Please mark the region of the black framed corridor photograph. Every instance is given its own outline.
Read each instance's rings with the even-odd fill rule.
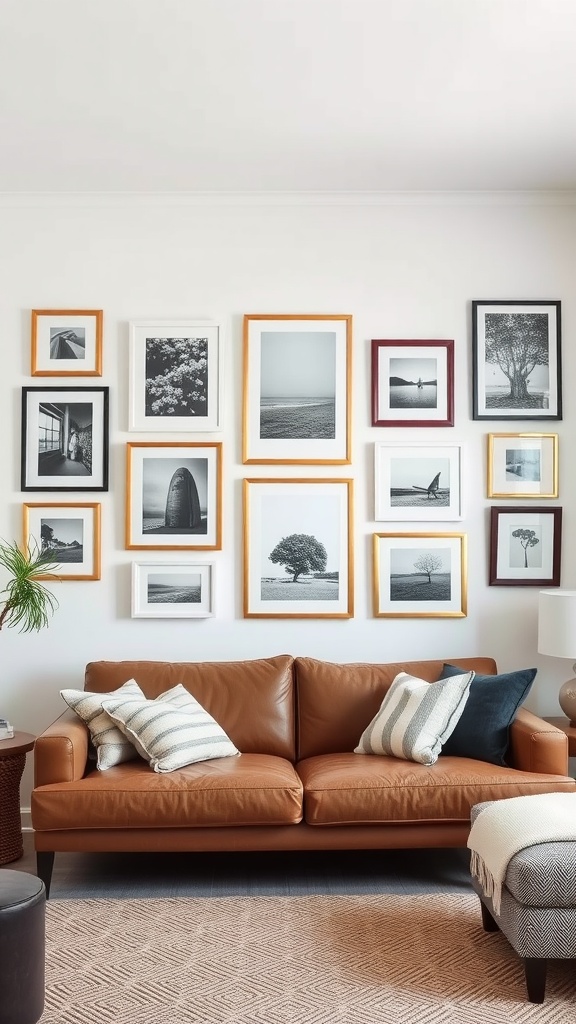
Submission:
[[[24,387],[22,391],[21,454],[21,490],[26,491],[108,491],[108,387],[86,388],[62,387],[58,388]]]

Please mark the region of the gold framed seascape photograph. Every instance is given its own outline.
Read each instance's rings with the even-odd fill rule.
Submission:
[[[492,498],[557,498],[559,493],[558,476],[558,435],[554,433],[489,433],[487,440],[487,497]]]
[[[410,617],[419,618],[442,617],[465,617],[467,613],[467,550],[466,535],[462,533],[377,533],[373,535],[373,603],[375,617]]]
[[[348,464],[351,460],[351,370],[352,316],[347,315],[246,314],[244,318],[243,421],[243,464]]]
[[[102,376],[102,364],[103,310],[69,310],[33,309],[31,320],[31,376]]]
[[[101,576],[101,534],[100,517],[101,507],[99,503],[57,503],[33,502],[23,504],[23,538],[25,547],[34,541],[42,552],[50,550],[58,564],[53,574],[62,580],[99,580]]]
[[[244,479],[244,617],[277,618],[348,618],[353,616],[352,479]]]

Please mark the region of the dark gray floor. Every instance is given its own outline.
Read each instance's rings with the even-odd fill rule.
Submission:
[[[199,897],[213,896],[345,894],[462,892],[471,891],[468,851],[463,849],[433,850],[222,853],[190,854],[179,853],[167,854],[56,854],[50,898],[139,898],[188,896]],[[32,834],[28,833],[24,835],[24,858],[5,867],[36,873]]]

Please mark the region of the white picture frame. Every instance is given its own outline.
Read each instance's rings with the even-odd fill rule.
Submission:
[[[132,594],[131,613],[133,618],[206,618],[214,616],[214,563],[210,562],[132,562]]]
[[[442,444],[427,442],[397,444],[376,442],[374,447],[375,469],[375,521],[416,521],[437,522],[463,519],[462,477],[463,465],[462,444]]]

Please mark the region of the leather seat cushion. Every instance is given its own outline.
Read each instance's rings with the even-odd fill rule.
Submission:
[[[42,786],[34,790],[32,811],[35,830],[86,829],[149,828],[274,825],[295,824],[302,820],[302,784],[292,764],[285,759],[271,755],[242,754],[237,757],[221,758],[193,764],[164,775],[156,773],[141,759],[116,766],[104,772],[94,770],[81,780]]]

